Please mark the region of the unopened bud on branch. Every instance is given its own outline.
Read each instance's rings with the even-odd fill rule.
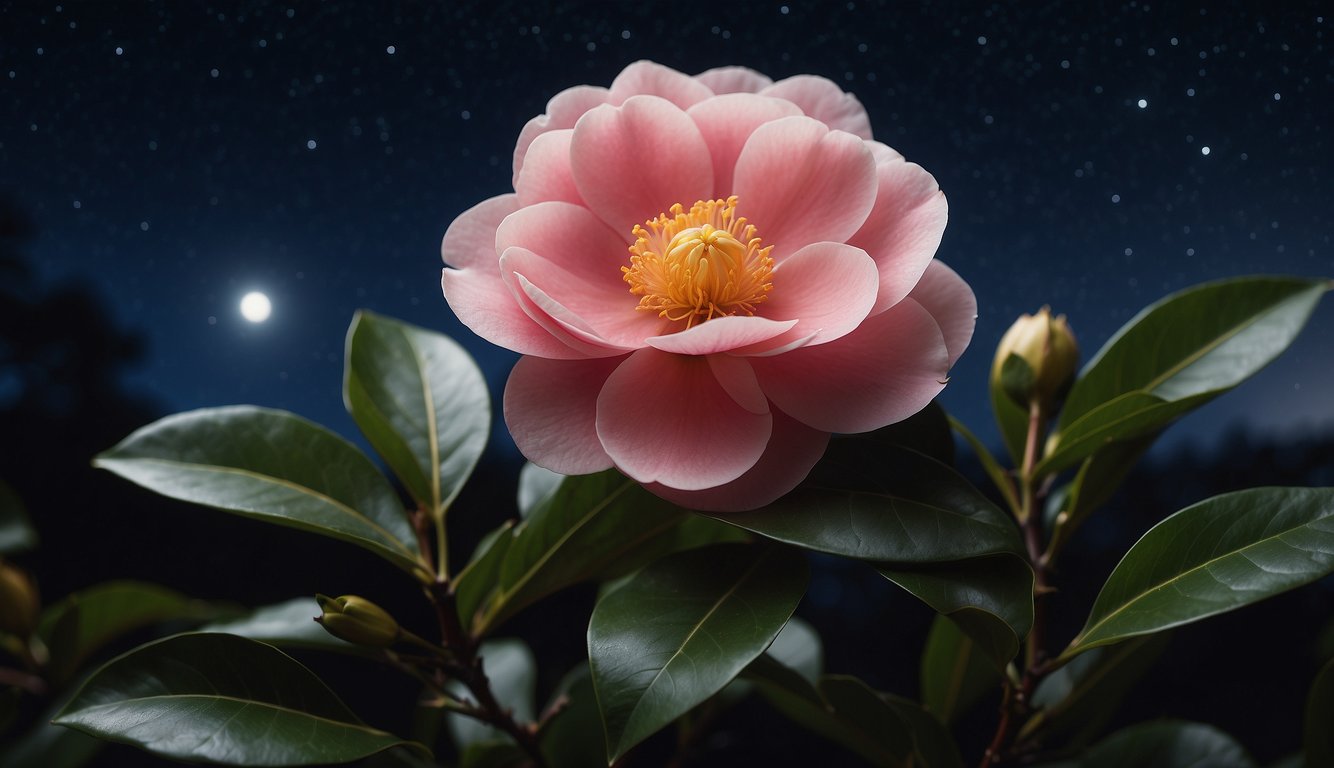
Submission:
[[[1064,396],[1075,376],[1079,355],[1077,344],[1064,315],[1054,316],[1045,305],[1036,315],[1023,314],[1004,335],[998,347],[991,374],[991,387],[1001,387],[1009,398],[1026,409],[1035,402],[1047,410]]]
[[[366,599],[352,595],[333,598],[317,594],[316,599],[324,613],[316,619],[331,635],[358,645],[383,648],[392,645],[400,636],[399,624],[388,612]]]

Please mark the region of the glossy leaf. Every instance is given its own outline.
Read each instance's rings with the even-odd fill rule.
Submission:
[[[227,634],[185,634],[150,643],[115,659],[94,673],[54,722],[106,739],[129,744],[165,757],[191,761],[243,765],[300,765],[349,762],[408,742],[365,725],[309,670],[273,647]]]
[[[548,499],[556,490],[566,477],[529,462],[525,462],[520,472],[517,495],[518,509],[522,518],[527,518],[531,511],[540,503]]]
[[[248,517],[326,535],[364,547],[407,570],[422,569],[416,536],[394,490],[366,456],[334,433],[290,413],[247,405],[197,410],[167,417],[140,429],[95,459],[95,464],[163,495],[232,512]]]
[[[1140,312],[1118,331],[1088,363],[1068,395],[1058,426],[1062,434],[1088,412],[1126,393],[1141,392],[1171,402],[1219,394],[1245,380],[1281,353],[1294,339],[1330,284],[1327,280],[1274,277],[1245,277],[1204,284],[1170,295]]]
[[[505,707],[511,709],[513,717],[520,723],[532,722],[535,718],[535,704],[537,677],[536,660],[529,648],[521,641],[514,639],[497,639],[482,644],[478,652],[495,697]],[[456,746],[462,751],[475,746],[491,743],[512,741],[510,737],[494,727],[475,719],[455,714],[447,714],[446,726]],[[450,687],[454,694],[468,699],[469,695],[461,685],[456,684]]]
[[[737,513],[710,513],[713,517],[761,535],[812,550],[854,558],[900,564],[954,561],[993,554],[1022,552],[1019,535],[1013,521],[951,468],[920,453],[894,446],[883,446],[871,451],[858,441],[834,441],[810,478],[787,496],[760,510]]]
[[[926,708],[948,725],[990,693],[998,692],[1002,674],[988,656],[979,650],[976,643],[951,620],[942,614],[935,617],[925,643],[920,666],[921,699]]]
[[[302,648],[323,650],[360,655],[367,653],[367,649],[334,637],[314,620],[323,613],[314,597],[299,597],[280,603],[258,608],[235,617],[212,622],[201,627],[200,632],[226,633],[285,648]]]
[[[213,617],[218,611],[204,602],[191,599],[175,591],[155,584],[133,581],[116,581],[100,584],[70,595],[44,610],[38,628],[38,636],[47,647],[51,658],[49,674],[57,681],[67,680],[96,651],[115,639],[138,629],[169,620],[180,619],[201,620]]]
[[[949,616],[964,632],[978,643],[978,648],[1000,669],[1018,652],[1020,642],[1032,627],[1034,573],[1023,559],[1012,555],[996,555],[989,557],[912,567],[878,566],[878,570],[887,578],[925,602],[938,612]]]
[[[21,500],[8,485],[0,480],[0,555],[10,555],[36,548],[38,542],[38,535],[31,525]]]
[[[1158,434],[1154,432],[1135,438],[1108,444],[1084,461],[1074,479],[1052,496],[1052,502],[1048,507],[1046,526],[1052,533],[1049,547],[1052,552],[1058,552],[1094,511],[1111,498],[1140,458],[1152,445]],[[1064,519],[1058,519],[1061,512],[1065,513]]]
[[[1324,665],[1313,682],[1307,699],[1304,723],[1304,753],[1307,766],[1334,765],[1334,659]]]
[[[1099,735],[1129,693],[1161,655],[1171,635],[1165,632],[1136,638],[1113,646],[1098,648],[1080,656],[1045,677],[1034,692],[1033,705],[1039,712],[1021,727],[1020,740],[1040,733],[1044,744],[1083,746]]]
[[[917,705],[902,698],[877,693],[857,678],[827,674],[814,684],[766,654],[746,668],[744,678],[755,686],[773,706],[794,723],[852,751],[877,766],[900,766],[904,768],[959,768],[961,761],[957,749],[941,722]]]
[[[809,569],[802,555],[784,548],[726,544],[674,554],[648,565],[619,589],[606,595],[595,607],[587,630],[590,666],[607,736],[607,754],[609,762],[722,689],[748,664],[765,651],[791,615],[805,591]]]
[[[600,473],[565,478],[555,492],[535,507],[526,519],[512,529],[500,567],[495,589],[473,627],[484,635],[505,619],[541,597],[582,581],[620,576],[667,552],[735,537],[728,527],[695,518],[689,513],[653,495],[613,470]]]
[[[1054,449],[1038,463],[1034,470],[1036,476],[1040,477],[1061,471],[1076,464],[1112,443],[1157,433],[1179,416],[1207,401],[1211,396],[1202,395],[1171,401],[1138,390],[1120,395],[1090,410],[1062,431]]]
[[[555,694],[556,699],[563,700],[562,708],[539,734],[540,747],[552,768],[599,768],[605,764],[605,734],[590,673],[586,665],[581,665],[563,678]]]
[[[490,430],[490,404],[486,382],[475,362],[461,346],[444,335],[363,310],[356,313],[348,333],[344,393],[346,406],[365,436],[400,479],[420,506],[440,518],[473,470],[483,450]]]
[[[1028,430],[1029,416],[1026,410],[1010,398],[1005,391],[1002,382],[998,381],[988,388],[993,412],[1002,440],[1011,459],[1012,465],[1017,467],[1022,465]]]
[[[1150,530],[1132,547],[1112,573],[1095,602],[1086,625],[1063,655],[1068,656],[1093,648],[1184,624],[1253,603],[1334,572],[1334,489],[1258,488],[1214,497],[1176,513]]]
[[[500,569],[510,546],[514,540],[511,531],[515,523],[511,519],[486,535],[478,544],[469,562],[457,575],[455,581],[456,605],[460,619],[466,628],[471,628],[479,618],[479,613],[498,588]]]
[[[1242,747],[1226,734],[1208,725],[1178,721],[1158,721],[1132,726],[1116,733],[1091,748],[1077,763],[1078,768],[1124,768],[1129,765],[1141,768],[1254,768],[1255,764]]]
[[[823,644],[815,628],[799,617],[793,615],[782,628],[766,652],[770,657],[801,675],[814,684],[824,672]]]

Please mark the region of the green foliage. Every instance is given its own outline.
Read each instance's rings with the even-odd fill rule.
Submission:
[[[344,394],[346,406],[363,433],[410,492],[416,503],[439,519],[456,496],[479,459],[489,434],[490,406],[486,384],[481,372],[463,348],[446,336],[363,310],[357,313],[348,332]]]
[[[1064,655],[1070,656],[1099,646],[1185,624],[1252,603],[1315,580],[1334,571],[1334,489],[1262,488],[1221,495],[1184,509],[1151,529],[1123,558],[1104,585],[1080,634],[1073,640]]]
[[[369,459],[348,442],[317,425],[286,412],[247,406],[201,409],[167,417],[135,432],[119,444],[98,456],[94,464],[166,496],[340,539],[372,551],[407,571],[424,570],[416,536],[393,489]]]
[[[463,618],[472,620],[474,630],[484,634],[527,605],[555,591],[586,580],[614,578],[634,570],[668,552],[737,538],[737,534],[725,526],[701,519],[653,495],[613,470],[596,474],[565,478],[554,492],[535,505],[525,520],[491,541],[459,578],[458,591],[482,614],[466,613]]]
[[[921,699],[925,708],[947,725],[997,688],[1002,674],[990,658],[978,649],[977,644],[950,619],[942,614],[935,617],[925,643],[920,666]]]
[[[313,649],[353,654],[366,654],[366,649],[334,637],[313,620],[321,614],[321,609],[314,597],[299,597],[276,604],[262,607],[204,625],[198,631],[231,634],[284,648]]]
[[[1023,550],[1014,522],[950,467],[920,453],[893,445],[871,447],[858,439],[836,440],[806,482],[788,495],[761,510],[737,513],[709,513],[716,518],[777,541],[821,552],[889,564],[939,563],[1003,553],[1018,554]]]
[[[1069,393],[1046,456],[1035,471],[1040,475],[1058,471],[1087,457],[1107,442],[1132,438],[1158,430],[1182,414],[1231,389],[1264,367],[1291,344],[1330,285],[1329,281],[1272,277],[1249,277],[1221,281],[1193,287],[1167,297],[1142,311],[1113,336],[1087,365]]]
[[[312,672],[276,649],[258,642],[223,634],[185,634],[150,643],[117,658],[94,673],[54,721],[58,724],[175,759],[237,765],[304,765],[349,762],[408,742],[363,724]]]
[[[719,691],[772,642],[804,594],[808,575],[804,557],[786,548],[725,544],[678,553],[655,562],[599,601],[589,622],[588,639],[591,672],[606,730],[609,763],[701,702]]]
[[[1177,721],[1160,721],[1132,726],[1116,733],[1094,746],[1079,759],[1068,763],[1046,764],[1045,768],[1123,768],[1128,765],[1142,768],[1255,768],[1255,764],[1240,745],[1225,734],[1208,725]]]
[[[174,619],[199,621],[218,614],[217,608],[155,584],[132,581],[116,581],[100,584],[70,595],[44,610],[37,631],[38,636],[47,648],[50,658],[47,674],[50,681],[58,685],[67,681],[93,653],[115,639],[138,629]]]
[[[537,677],[536,659],[531,651],[522,641],[511,638],[490,640],[481,646],[478,652],[495,697],[513,710],[513,716],[525,722],[534,720]],[[487,744],[501,743],[512,744],[512,738],[493,727],[462,715],[448,714],[445,723],[454,743],[460,752]],[[451,686],[451,692],[461,697],[467,697],[466,689],[459,683]]]
[[[912,567],[878,566],[882,575],[914,595],[940,613],[946,615],[977,643],[979,649],[999,670],[1018,653],[1020,641],[1029,633],[1034,618],[1033,589],[1034,574],[1026,561],[1013,555],[1002,554],[959,561]]]

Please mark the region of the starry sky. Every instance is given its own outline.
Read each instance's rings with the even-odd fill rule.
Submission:
[[[360,306],[451,334],[478,357],[497,393],[515,356],[475,337],[453,318],[439,291],[439,240],[452,218],[476,202],[509,190],[511,153],[518,131],[560,89],[582,83],[607,85],[624,65],[646,57],[690,73],[726,64],[746,65],[778,78],[807,72],[832,78],[864,102],[877,137],[935,174],[950,202],[951,219],[938,255],[976,288],[981,314],[972,347],[956,367],[942,403],[990,441],[997,434],[983,405],[992,349],[1015,315],[1047,304],[1069,317],[1087,355],[1141,307],[1169,292],[1209,279],[1254,272],[1334,276],[1334,160],[1328,110],[1334,99],[1333,15],[1327,4],[1124,3],[1002,4],[843,2],[672,3],[568,2],[315,3],[0,2],[0,192],[28,213],[38,230],[24,250],[43,287],[81,280],[103,298],[115,323],[144,337],[147,351],[125,384],[170,411],[246,401],[296,411],[351,437],[356,433],[340,397],[344,330]],[[1206,445],[1237,425],[1267,435],[1334,431],[1334,303],[1327,299],[1295,346],[1263,374],[1172,430],[1175,441]],[[240,316],[240,298],[253,289],[272,298],[272,316],[258,325]]]

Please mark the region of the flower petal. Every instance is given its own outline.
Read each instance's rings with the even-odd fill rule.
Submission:
[[[766,414],[770,412],[769,403],[758,385],[758,381],[750,364],[744,359],[722,354],[708,355],[707,360],[716,380],[738,405],[755,414]]]
[[[524,164],[514,184],[520,206],[527,206],[546,201],[563,201],[579,205],[584,204],[575,185],[570,165],[570,145],[573,129],[561,129],[546,132],[536,137],[529,147]]]
[[[585,279],[584,272],[575,272],[523,247],[510,247],[505,250],[501,260],[502,274],[513,290],[522,292],[542,314],[533,318],[541,325],[555,331],[544,319],[549,316],[581,342],[623,351],[643,347],[646,338],[662,335],[670,324],[652,313],[637,311],[637,300],[622,281]]]
[[[896,150],[881,142],[873,140],[867,140],[867,146],[871,151],[878,165],[883,163],[902,160],[904,156]]]
[[[524,248],[592,283],[613,288],[629,297],[631,307],[636,302],[623,278],[621,267],[630,263],[624,239],[584,207],[556,200],[524,207],[505,218],[497,227],[493,236],[495,250],[501,254],[512,247]]]
[[[794,338],[815,334],[809,344],[822,344],[846,335],[860,325],[876,302],[879,280],[875,262],[861,249],[843,243],[817,242],[802,248],[782,262],[773,273],[774,288],[759,309],[766,318],[799,320],[788,336]]]
[[[824,241],[843,242],[861,227],[874,204],[877,184],[875,160],[863,141],[847,133],[831,130],[810,117],[787,117],[761,125],[752,134],[738,158],[735,169],[733,188],[740,201],[738,207],[755,227],[766,245],[774,245],[774,259],[779,261],[807,244]]]
[[[505,388],[503,404],[505,418],[516,445],[525,457],[542,467],[564,474],[585,474],[611,468],[612,462],[599,441],[596,429],[597,398],[607,378],[625,358],[621,357],[571,361],[561,361],[525,356],[513,368]]]
[[[918,165],[900,160],[877,165],[878,188],[874,207],[861,228],[847,242],[862,248],[874,258],[880,271],[880,295],[873,312],[878,312],[898,302],[912,290],[933,258],[942,238],[948,216],[948,204],[934,177]]]
[[[752,93],[734,93],[707,99],[691,107],[687,112],[695,122],[709,147],[714,173],[714,196],[726,199],[732,192],[733,170],[744,144],[757,127],[767,122],[784,117],[801,115],[800,109],[793,104],[783,100],[759,96]]]
[[[864,108],[855,96],[845,92],[834,82],[825,78],[811,75],[798,75],[777,82],[761,90],[761,95],[780,97],[792,102],[802,109],[805,114],[818,120],[833,129],[842,130],[868,140],[872,139],[870,120]]]
[[[618,468],[641,483],[658,482],[673,488],[691,490],[711,488],[734,480],[756,465],[771,435],[772,415],[752,413],[738,403],[717,380],[706,357],[674,355],[649,348],[636,351],[610,375],[599,396],[597,406],[597,430],[603,446]]]
[[[953,270],[938,260],[933,260],[910,295],[932,315],[940,329],[949,353],[949,365],[953,365],[968,346],[973,334],[977,317],[977,305],[975,296],[969,285]]]
[[[738,66],[725,66],[711,69],[696,75],[695,79],[705,84],[716,94],[738,93],[736,92],[754,93],[772,84],[772,79],[765,75],[749,68]]]
[[[488,273],[478,269],[444,269],[442,277],[442,290],[451,309],[462,323],[484,339],[499,346],[528,355],[559,359],[574,359],[588,357],[554,337],[523,310],[497,272]]]
[[[772,435],[764,453],[754,467],[730,483],[700,491],[683,491],[656,483],[645,486],[650,492],[686,508],[707,511],[740,511],[759,508],[776,500],[797,486],[806,476],[823,455],[830,438],[830,433],[813,429],[774,409]]]
[[[710,320],[685,330],[646,339],[647,344],[662,351],[679,354],[704,355],[728,351],[765,341],[780,335],[797,324],[797,320],[775,320],[761,317],[741,316],[728,316]]]
[[[600,106],[585,114],[575,128],[571,148],[571,161],[576,185],[587,206],[614,230],[628,234],[632,227],[665,212],[674,202],[687,205],[711,195],[713,174],[708,147],[698,129],[685,112],[665,100],[651,96],[633,96],[619,107]]]
[[[683,110],[698,102],[713,96],[714,92],[704,83],[681,72],[651,61],[641,60],[629,65],[617,75],[611,86],[608,102],[613,105],[620,105],[633,96],[648,95],[664,98]]]
[[[545,113],[529,120],[519,134],[513,158],[513,184],[517,187],[527,151],[536,137],[548,131],[571,128],[583,114],[594,107],[607,101],[610,94],[607,88],[583,85],[566,89],[555,95],[547,104]]]
[[[483,201],[457,216],[448,228],[442,240],[441,252],[444,262],[450,266],[461,268],[475,267],[494,272],[498,270],[498,253],[495,243],[496,229],[504,218],[519,208],[515,194],[504,194]]]
[[[943,389],[949,365],[948,355],[941,333],[929,312],[910,298],[884,312],[868,318],[857,330],[830,344],[804,347],[777,357],[749,358],[763,390],[776,407],[813,428],[830,432],[851,433],[873,430],[907,418],[924,407]]]

